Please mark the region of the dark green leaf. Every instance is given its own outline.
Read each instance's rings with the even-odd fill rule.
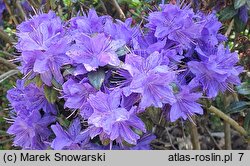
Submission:
[[[150,108],[147,108],[146,112],[147,114],[150,118],[154,124],[159,124],[160,126],[159,122],[162,121],[160,122],[165,123],[164,120],[164,118],[162,118],[162,110],[158,108],[152,107],[148,107]]]
[[[248,131],[250,122],[250,111],[249,111],[244,119],[244,125],[243,123],[244,128]]]
[[[234,113],[241,112],[245,110],[245,109],[249,107],[250,103],[249,102],[241,101],[237,101],[239,102],[234,102],[229,105],[226,109],[225,112],[229,114]]]
[[[237,9],[241,7],[246,4],[247,0],[234,0],[234,8]]]
[[[235,7],[231,6],[229,6],[225,8],[219,13],[219,17],[221,21],[224,21],[232,18],[236,15],[238,11],[233,8]]]
[[[101,88],[102,84],[103,83],[105,78],[105,74],[104,70],[100,69],[99,70],[91,72],[88,74],[88,78],[91,84],[98,90]]]
[[[241,85],[236,87],[238,93],[244,95],[250,95],[250,84],[247,82],[243,82]]]
[[[234,20],[235,31],[237,32],[241,32],[245,30],[246,24],[247,23],[245,23],[240,19],[238,15],[234,17],[236,18],[234,19],[235,21]]]
[[[52,87],[44,86],[44,91],[46,99],[51,103],[55,103],[55,102],[57,98],[58,92],[54,89]]]

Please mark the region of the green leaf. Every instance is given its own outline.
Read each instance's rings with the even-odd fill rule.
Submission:
[[[237,9],[241,7],[246,4],[247,0],[234,0],[234,8]]]
[[[250,104],[249,102],[242,101],[239,101],[231,103],[228,107],[227,107],[225,112],[228,113],[228,114],[241,112],[248,108]]]
[[[146,109],[146,112],[148,116],[154,124],[157,124],[161,125],[165,123],[166,121],[162,117],[163,113],[162,115],[162,110],[158,108],[152,107],[150,107]],[[161,124],[158,123],[161,122]]]
[[[244,119],[243,127],[248,131],[250,122],[250,111],[249,111]]]
[[[234,19],[235,21],[234,20],[235,31],[237,32],[241,32],[245,30],[246,24],[247,23],[245,23],[240,19],[238,15],[234,17],[236,18]]]
[[[235,10],[233,6],[232,5],[225,8],[219,13],[219,17],[221,21],[223,21],[233,18],[238,12],[238,10]]]
[[[67,7],[71,5],[71,0],[63,0],[64,5]]]
[[[91,72],[88,74],[88,78],[91,84],[98,90],[101,88],[103,81],[104,83],[105,75],[105,71],[101,69],[99,69],[99,70]]]
[[[141,2],[138,0],[132,0],[131,4],[133,7],[137,7],[141,5]]]
[[[116,51],[116,53],[118,57],[123,56],[129,53],[130,52],[126,46],[124,46],[120,48]]]
[[[247,82],[243,82],[241,85],[236,87],[238,93],[244,95],[250,95],[250,84]]]
[[[55,103],[56,99],[57,99],[58,93],[56,90],[51,87],[49,87],[45,85],[44,87],[44,91],[46,99],[51,103]]]
[[[36,85],[39,87],[41,87],[43,85],[43,81],[41,80],[40,76],[36,76],[34,80]]]
[[[56,81],[54,77],[51,81],[52,84],[55,88],[60,89],[62,88],[61,84]]]

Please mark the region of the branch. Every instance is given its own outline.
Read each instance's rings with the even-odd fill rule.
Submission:
[[[247,136],[247,134],[246,130],[242,127],[234,120],[230,117],[228,116],[217,108],[213,106],[210,106],[207,110],[215,114],[231,125],[233,128],[241,134],[245,136]]]
[[[11,54],[7,52],[6,51],[0,50],[0,56],[2,54],[3,55],[11,57],[16,57],[16,56]]]
[[[103,1],[101,0],[100,1],[101,5],[104,11],[104,15],[105,14],[109,13],[107,11],[107,9]]]
[[[191,140],[193,147],[194,150],[200,150],[199,134],[198,133],[197,126],[195,124],[195,117],[191,117],[192,119],[193,120],[188,122],[189,124],[190,132]]]
[[[224,129],[225,137],[224,135],[225,143],[225,148],[226,150],[230,150],[232,149],[231,142],[232,144],[231,137],[231,129],[230,124],[225,121],[224,122]],[[232,102],[236,99],[228,90],[226,93],[227,94],[223,96],[223,100],[224,106],[226,109],[230,104]],[[231,33],[229,32],[228,32],[229,34]],[[231,116],[229,115],[228,115],[229,117]],[[235,93],[234,91],[233,93]]]
[[[12,12],[10,7],[7,1],[8,0],[3,0],[5,4],[7,10],[10,15],[11,20],[12,19],[16,26],[19,24],[16,18]]]
[[[221,148],[216,141],[212,134],[206,126],[204,126],[204,128],[208,134],[215,145],[219,150],[223,150]]]
[[[79,2],[81,5],[82,6],[87,9],[90,10],[92,8],[88,6],[83,3],[84,2],[79,1]],[[99,15],[103,15],[104,14],[97,11],[95,12]],[[82,13],[85,14],[85,13],[82,9]]]
[[[14,41],[12,38],[1,29],[0,30],[0,38],[6,42],[7,43],[11,44],[12,45]]]
[[[8,78],[14,75],[19,73],[19,71],[17,70],[11,70],[1,75],[0,76],[0,83],[1,83]]]
[[[31,5],[29,6],[34,6],[32,7],[38,9],[39,7],[39,5],[35,2],[32,0],[27,0],[27,2]]]
[[[17,68],[17,65],[16,65],[1,57],[0,58],[0,64],[2,64],[8,67],[8,68],[15,69]]]
[[[125,20],[126,18],[126,17],[121,8],[116,0],[111,0],[111,2],[115,8],[119,15],[119,17],[121,20]]]
[[[224,136],[225,142],[225,149],[228,150],[232,150],[231,143],[231,128],[229,123],[225,122],[224,123],[224,128],[225,138]]]
[[[23,20],[25,20],[27,17],[21,5],[21,4],[20,0],[17,0],[15,4],[19,11],[20,11],[20,15]]]
[[[225,35],[227,38],[229,36],[232,30],[234,23],[234,19],[232,19],[226,32]]]

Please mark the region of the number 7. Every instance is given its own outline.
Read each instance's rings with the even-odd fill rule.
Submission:
[[[245,153],[237,153],[241,156],[240,157],[239,161],[241,161],[244,154]]]

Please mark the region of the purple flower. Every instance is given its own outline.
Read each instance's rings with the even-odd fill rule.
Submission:
[[[54,105],[48,102],[44,94],[43,89],[44,88],[39,88],[33,83],[28,84],[30,85],[25,86],[25,80],[17,80],[16,85],[16,87],[11,89],[7,91],[7,97],[11,104],[15,112],[18,116],[23,117],[29,116],[33,111],[38,111],[42,109],[45,111],[43,112],[56,114],[56,109]]]
[[[51,127],[56,136],[56,137],[51,144],[51,147],[55,150],[61,150],[66,149],[75,150],[79,150],[84,148],[84,145],[88,144],[89,140],[89,137],[87,133],[81,133],[81,124],[79,118],[75,118],[69,127],[68,131],[66,131],[59,125],[61,124],[56,123],[56,125],[52,125]]]
[[[70,30],[71,30],[84,33],[90,34],[97,33],[102,33],[104,30],[104,25],[106,21],[111,20],[111,17],[109,16],[100,16],[99,18],[95,10],[94,9],[90,9],[88,15],[81,16],[75,17],[70,20]],[[77,32],[73,32],[75,33]]]
[[[162,59],[162,64],[164,64],[169,65],[171,62],[171,65],[177,62],[181,62],[179,61],[185,57],[183,55],[182,57],[183,51],[183,50],[180,46],[176,46],[176,42],[170,41],[172,40],[167,40],[167,38],[163,39],[157,39],[152,32],[151,30],[150,32],[146,34],[143,36],[139,36],[137,39],[137,44],[135,41],[134,48],[134,53],[143,57],[146,57],[156,51],[160,53],[162,55],[163,61]]]
[[[118,143],[122,143],[123,140],[131,144],[135,144],[140,137],[140,136],[135,133],[132,129],[133,128],[146,132],[146,130],[143,122],[137,117],[135,113],[136,107],[132,107],[129,111],[124,108],[120,107],[121,103],[121,89],[116,89],[109,94],[105,94],[99,91],[96,95],[90,95],[89,102],[93,108],[94,112],[88,120],[90,126],[89,131],[90,129],[90,137],[92,138],[100,134],[104,139],[108,138],[112,141],[116,140]]]
[[[121,107],[126,108],[124,109],[130,110],[138,101],[139,103],[140,97],[141,96],[137,93],[133,93],[128,96],[126,96],[122,93]]]
[[[197,39],[200,38],[201,32],[201,28],[200,24],[196,23],[195,20],[195,15],[191,9],[186,8],[180,9],[178,6],[174,5],[167,4],[167,5],[162,6],[162,11],[149,13],[149,17],[148,19],[149,23],[145,26],[154,31],[154,33],[155,37],[163,39],[166,38],[176,42],[180,44],[185,49],[189,48],[192,46],[197,44]]]
[[[92,37],[87,36],[86,34],[81,33],[77,36],[76,40],[76,44],[72,46],[70,50],[68,52],[67,50],[67,55],[73,59],[75,63],[82,64],[83,64],[87,71],[90,71],[95,70],[100,66],[104,66],[110,64],[108,65],[116,66],[120,65],[120,61],[117,54],[116,53],[117,50],[124,45],[124,42],[120,41],[116,41],[112,40],[104,35],[105,34],[98,34]]]
[[[206,47],[211,46],[213,47],[218,44],[218,43],[226,40],[226,37],[223,35],[219,33],[220,28],[222,27],[222,23],[218,21],[218,18],[217,18],[215,13],[213,12],[212,14],[206,15],[202,13],[198,13],[200,17],[199,20],[200,21],[203,28],[201,32],[201,37],[200,39],[201,43],[199,43],[200,48],[201,47]]]
[[[82,117],[86,119],[90,117],[90,116],[93,112],[92,108],[89,104],[87,100],[90,94],[92,94],[96,93],[96,90],[88,83],[84,83],[80,82],[80,83],[77,82],[72,79],[70,79],[64,83],[63,86],[63,97],[65,100],[66,101],[64,106],[68,108],[75,109],[80,109],[80,113],[82,116]]]
[[[145,134],[138,140],[136,145],[131,147],[131,146],[118,145],[114,145],[112,146],[112,150],[151,150],[150,144],[156,137],[155,135],[151,134]],[[104,146],[96,145],[92,145],[91,150],[110,150],[110,145]]]
[[[194,82],[199,83],[203,86],[203,91],[206,92],[207,96],[211,98],[215,97],[219,92],[223,92],[228,89],[228,90],[232,90],[231,89],[228,84],[233,84],[238,85],[240,84],[240,80],[238,76],[239,74],[242,70],[242,68],[238,66],[234,67],[238,61],[238,57],[236,53],[230,53],[229,48],[225,49],[223,45],[221,44],[218,48],[212,55],[208,56],[208,59],[200,62],[196,61],[191,61],[187,63],[190,70],[194,75],[195,73],[195,78],[191,81]]]
[[[47,50],[50,46],[56,43],[64,34],[63,25],[61,19],[53,12],[51,11],[47,14],[42,14],[33,16],[32,18],[20,24],[17,28],[18,32],[17,35],[19,39],[17,44],[16,47],[19,51],[33,51],[38,50],[43,51]]]
[[[168,66],[164,65],[161,65],[162,60],[162,56],[157,52],[155,52],[146,58],[146,59],[136,55],[130,54],[126,56],[125,64],[124,68],[127,69],[133,78],[129,86],[123,88],[124,94],[127,96],[131,94],[132,92],[136,93],[140,93],[142,97],[141,98],[140,107],[142,108],[151,107],[149,106],[162,107],[166,103],[171,103],[175,102],[174,96],[171,88],[170,83],[174,81],[175,77],[175,73],[170,70]]]
[[[52,46],[47,50],[45,51],[26,51],[22,52],[21,61],[22,62],[21,71],[25,74],[29,74],[30,72],[36,75],[39,74],[42,80],[46,85],[51,86],[51,82],[53,78],[60,84],[63,84],[64,80],[60,70],[62,66],[70,63],[70,59],[65,55],[67,44],[62,40],[56,44]]]
[[[104,32],[112,37],[112,39],[117,40],[122,40],[126,42],[127,44],[131,44],[132,40],[136,38],[139,34],[140,32],[138,27],[137,26],[133,27],[131,27],[132,22],[132,18],[127,18],[125,22],[119,21],[121,20],[116,20],[117,22],[115,23],[114,24],[112,20],[107,20],[104,27]]]
[[[135,146],[128,149],[132,150],[151,150],[150,144],[155,138],[156,140],[156,136],[152,134],[147,134],[143,135],[138,141],[138,144]]]
[[[69,38],[64,36],[64,32],[62,23],[59,17],[56,16],[55,13],[50,11],[48,14],[42,14],[34,16],[33,18],[20,24],[18,27],[19,32],[18,33],[19,40],[16,48],[22,52],[20,59],[22,65],[20,69],[25,75],[29,75],[31,79],[32,76],[40,74],[41,79],[46,85],[51,86],[51,82],[53,78],[60,84],[64,83],[63,82],[63,78],[60,69],[63,65],[70,63],[70,59],[66,55],[66,50],[70,41]]]
[[[175,93],[176,101],[176,102],[171,105],[170,114],[170,121],[173,122],[180,118],[180,117],[184,119],[185,121],[188,117],[190,119],[192,115],[196,114],[195,113],[199,114],[203,114],[203,110],[201,107],[201,105],[196,102],[202,95],[201,93],[197,93],[191,92],[191,91],[188,86],[182,86],[180,92],[179,91],[176,95]]]
[[[48,145],[45,143],[47,142],[50,135],[51,135],[51,131],[48,129],[48,125],[55,121],[55,117],[50,115],[46,114],[42,116],[41,115],[39,111],[33,111],[29,116],[25,117],[16,117],[14,122],[10,127],[7,132],[9,134],[15,135],[14,141],[14,145],[22,147],[24,149],[35,149],[39,150],[47,149]]]

